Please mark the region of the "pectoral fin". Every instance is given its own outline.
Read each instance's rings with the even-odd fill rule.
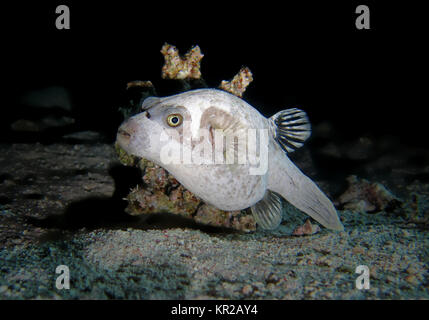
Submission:
[[[271,132],[275,140],[278,142],[285,152],[290,153],[299,148],[300,148],[309,137],[311,133],[311,126],[308,118],[305,112],[297,108],[293,108],[278,112],[269,119]]]

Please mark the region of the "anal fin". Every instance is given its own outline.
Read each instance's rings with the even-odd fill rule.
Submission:
[[[272,230],[277,228],[280,224],[282,220],[283,205],[281,196],[269,190],[267,190],[264,196],[261,200],[251,207],[251,211],[254,218],[258,225],[262,228],[268,230]]]

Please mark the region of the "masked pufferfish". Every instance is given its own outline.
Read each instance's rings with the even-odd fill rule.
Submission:
[[[282,198],[320,223],[327,228],[340,231],[344,230],[333,204],[311,179],[301,172],[288,157],[287,154],[302,146],[304,142],[310,135],[311,129],[309,121],[305,112],[296,108],[280,111],[268,119],[261,114],[252,106],[237,96],[218,89],[198,89],[166,97],[147,97],[142,104],[142,112],[126,120],[120,127],[117,134],[117,142],[127,153],[150,160],[168,171],[185,187],[207,203],[221,210],[230,211],[251,208],[252,215],[260,227],[271,230],[276,228],[281,224],[283,209]],[[184,130],[189,130],[191,138],[201,138],[200,132],[203,128],[212,134],[204,137],[216,152],[215,143],[220,140],[213,139],[213,129],[221,129],[222,135],[238,137],[246,134],[247,129],[265,129],[268,134],[268,170],[263,174],[250,174],[251,163],[216,164],[186,163],[166,163],[161,160],[161,148],[166,145],[159,140],[162,134],[169,134],[171,129],[177,131],[175,143],[180,144],[184,152],[191,152],[195,145],[191,140],[185,137]],[[237,154],[237,144],[232,144],[233,151]],[[224,146],[218,152],[225,154]]]

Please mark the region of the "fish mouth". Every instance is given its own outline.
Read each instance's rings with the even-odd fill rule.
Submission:
[[[131,134],[125,130],[121,128],[119,128],[118,133],[118,135],[123,136],[125,138],[129,139],[131,136]]]
[[[125,148],[129,146],[131,138],[131,134],[125,127],[124,129],[124,125],[118,129],[116,141],[122,148]]]

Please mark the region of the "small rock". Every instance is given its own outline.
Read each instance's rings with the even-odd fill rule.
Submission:
[[[418,273],[417,267],[416,269],[415,266],[411,265],[407,268],[406,272],[411,275],[414,275]]]
[[[413,275],[410,275],[406,277],[405,278],[406,281],[411,284],[415,286],[419,285],[420,283],[418,279],[415,275],[411,274]]]
[[[401,201],[389,191],[381,184],[376,182],[372,183],[364,179],[359,179],[354,175],[347,177],[349,185],[348,189],[340,196],[336,202],[337,205],[349,210],[361,212],[378,212],[384,210],[390,211],[401,204]]]
[[[364,254],[366,250],[364,250],[366,249],[360,246],[355,246],[352,250],[353,254]]]
[[[248,295],[250,295],[253,291],[253,287],[250,285],[249,284],[245,285],[242,289],[242,293],[247,296]]]
[[[297,236],[310,235],[314,234],[320,231],[321,230],[319,226],[311,224],[310,219],[307,219],[305,223],[301,226],[295,229],[292,234],[293,235]]]
[[[397,280],[397,278],[393,276],[389,275],[386,277],[387,282],[391,283],[395,283]]]

